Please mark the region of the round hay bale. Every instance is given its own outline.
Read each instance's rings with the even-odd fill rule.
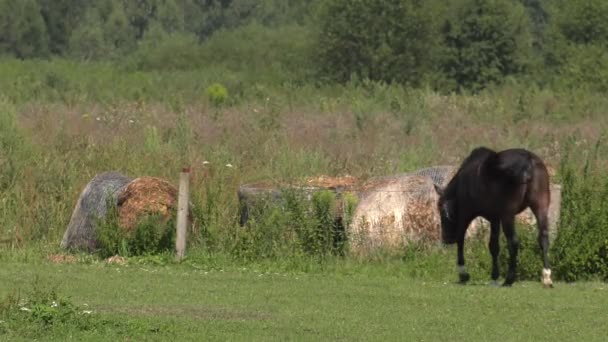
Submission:
[[[415,241],[426,241],[435,242],[440,240],[440,218],[436,208],[436,204],[438,196],[434,188],[434,180],[428,176],[409,174],[376,178],[362,185],[359,194],[359,200],[353,216],[351,224],[347,229],[347,234],[350,242],[351,252],[361,255],[380,248],[386,250],[398,250],[410,242]],[[468,233],[473,234],[474,230]]]
[[[443,187],[445,187],[456,173],[457,169],[456,167],[448,165],[443,165],[439,166],[434,166],[417,170],[409,173],[406,175],[411,175],[426,176],[430,178],[433,182],[433,183]]]
[[[112,203],[116,204],[119,192],[126,185],[133,179],[114,171],[97,174],[85,187],[78,199],[67,228],[65,232],[60,247],[67,249],[80,249],[91,251],[97,248],[97,243],[95,229],[95,220],[106,216],[108,203]]]
[[[351,188],[357,184],[358,180],[354,177],[348,176],[336,177],[324,176],[312,177],[290,183],[282,182],[274,182],[265,181],[241,185],[238,191],[238,196],[240,207],[240,225],[244,226],[255,210],[262,211],[267,204],[278,203],[283,198],[281,189],[290,189],[304,192],[306,200],[310,200],[315,192],[326,190],[334,191],[338,198],[342,192]]]
[[[119,217],[119,225],[124,229],[128,231],[133,231],[141,218],[147,215],[154,214],[160,214],[162,217],[162,222],[166,222],[172,215],[172,210],[176,207],[178,192],[176,188],[168,182],[162,179],[154,177],[141,177],[133,180],[122,189],[118,195],[117,201]]]

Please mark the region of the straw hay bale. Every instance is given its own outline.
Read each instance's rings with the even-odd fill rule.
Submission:
[[[144,216],[150,214],[160,214],[164,222],[168,220],[177,204],[177,199],[178,191],[172,184],[162,179],[154,177],[141,177],[135,179],[128,184],[119,194],[117,202],[119,210],[119,223],[122,228],[128,231],[133,231],[139,219]]]
[[[433,182],[429,177],[419,176],[403,175],[399,176],[374,179],[363,185],[359,196],[359,200],[350,225],[347,229],[352,253],[363,254],[378,248],[395,249],[404,246],[408,241],[424,239],[435,240],[439,237],[439,224],[438,215],[434,215],[435,207],[431,204],[438,198],[433,189]]]

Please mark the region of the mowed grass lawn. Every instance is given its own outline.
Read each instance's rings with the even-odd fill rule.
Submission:
[[[210,270],[186,265],[172,266],[81,264],[22,263],[6,261],[0,264],[0,297],[4,298],[19,289],[23,295],[36,280],[40,285],[56,287],[60,295],[69,297],[73,304],[86,306],[98,317],[114,322],[131,322],[128,326],[114,329],[111,323],[103,329],[85,331],[49,328],[41,340],[250,340],[449,341],[453,340],[506,341],[605,341],[608,337],[608,287],[605,283],[591,282],[573,284],[557,283],[553,290],[542,289],[539,282],[521,282],[510,288],[497,288],[486,285],[486,278],[464,287],[449,281],[427,281],[403,276],[379,275],[369,271],[350,274],[339,272],[292,274],[260,273],[250,269]],[[4,339],[16,340],[19,336],[0,336]]]

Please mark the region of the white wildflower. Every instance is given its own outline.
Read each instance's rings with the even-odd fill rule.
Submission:
[[[89,310],[85,310],[81,312],[84,314],[90,314],[93,312]]]
[[[59,304],[55,301],[54,300],[51,304],[51,307],[57,307],[58,305]]]
[[[207,165],[211,163],[210,162],[205,160],[205,161],[202,162],[203,165]]]
[[[233,165],[229,163],[225,165],[227,166],[225,167],[232,168],[233,168]]]
[[[22,311],[31,312],[31,309],[30,309],[26,307],[21,307],[20,310]]]

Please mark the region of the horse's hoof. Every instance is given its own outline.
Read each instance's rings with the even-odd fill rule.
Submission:
[[[510,287],[514,284],[515,280],[515,279],[511,277],[507,277],[504,282],[503,285],[503,287]]]
[[[553,284],[551,283],[543,283],[543,288],[553,288]]]
[[[499,287],[498,281],[496,280],[492,280],[489,284],[490,286],[495,287]]]
[[[467,283],[470,279],[470,275],[467,273],[460,273],[459,276],[460,283],[463,284]]]

